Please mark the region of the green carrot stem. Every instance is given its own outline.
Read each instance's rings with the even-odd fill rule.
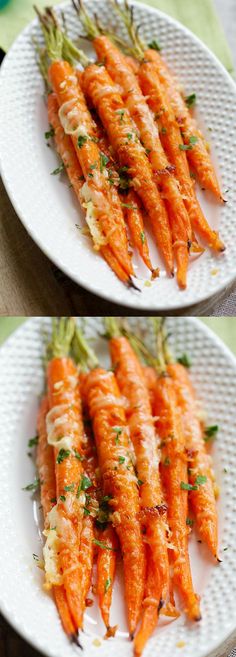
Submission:
[[[80,366],[84,370],[88,369],[92,369],[98,367],[99,363],[98,359],[95,353],[89,345],[82,330],[77,326],[76,326],[73,338],[72,345],[73,356],[75,360]]]
[[[75,330],[75,322],[73,318],[68,318],[62,317],[60,318],[52,318],[52,333],[51,340],[47,347],[47,359],[50,360],[53,358],[60,358],[67,357],[70,351],[71,347],[72,340]]]

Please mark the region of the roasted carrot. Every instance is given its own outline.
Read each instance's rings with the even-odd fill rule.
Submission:
[[[82,621],[81,609],[82,605],[81,592],[81,565],[79,556],[80,540],[83,522],[84,500],[84,478],[82,461],[80,459],[80,452],[83,441],[83,428],[81,404],[78,385],[78,376],[76,367],[68,354],[74,331],[74,321],[62,318],[58,323],[54,322],[52,341],[48,351],[49,361],[47,367],[47,380],[49,404],[50,411],[47,416],[48,443],[54,446],[57,498],[57,505],[51,510],[50,527],[54,529],[57,541],[58,564],[63,577],[63,581],[71,614],[77,627],[81,627]]]
[[[37,465],[40,482],[40,492],[41,502],[43,510],[45,532],[50,531],[49,515],[48,515],[56,502],[56,486],[54,460],[54,452],[53,447],[49,445],[47,441],[46,418],[49,409],[47,396],[42,398],[39,408],[37,423],[38,440],[37,451]],[[65,590],[63,585],[53,586],[53,593],[63,627],[67,635],[74,640],[76,639],[76,626],[72,618],[68,605]]]
[[[139,73],[139,81],[142,90],[147,99],[147,103],[155,114],[155,117],[158,122],[160,138],[171,164],[175,167],[175,173],[178,179],[184,202],[189,215],[192,227],[207,243],[212,248],[218,251],[224,251],[224,246],[216,232],[211,229],[206,220],[201,209],[194,190],[193,180],[191,180],[185,148],[182,138],[179,125],[176,121],[174,111],[170,103],[164,88],[153,65],[153,60],[148,61],[147,56],[140,62]]]
[[[140,524],[138,517],[140,508],[137,485],[132,463],[128,456],[129,443],[123,403],[113,373],[97,368],[88,374],[86,385],[89,410],[92,421],[105,495],[111,496],[109,504],[113,510],[112,520],[120,541],[123,556],[125,580],[125,596],[128,613],[129,629],[132,636],[134,632],[140,616],[144,588],[145,574],[145,556]]]
[[[102,255],[121,281],[129,286],[132,282],[126,272],[120,264],[116,257],[109,246],[105,244],[106,240],[102,236],[98,224],[89,220],[88,206],[85,202],[82,191],[83,185],[85,181],[80,164],[76,155],[70,136],[65,133],[58,116],[59,105],[58,104],[56,94],[52,93],[48,95],[48,112],[49,122],[53,129],[54,133],[54,140],[57,151],[61,158],[72,186],[81,206],[87,210],[86,218],[88,218],[89,226],[95,249],[99,248]]]
[[[111,149],[103,127],[97,116],[94,119],[96,126],[96,135],[99,139],[100,148],[105,154],[108,159],[109,168],[108,169],[110,183],[117,185],[120,191],[120,199],[125,219],[130,231],[131,241],[132,245],[136,247],[141,257],[148,268],[153,272],[153,268],[150,259],[149,250],[144,227],[143,210],[139,198],[136,193],[129,184],[129,181],[126,176],[126,167],[120,169],[119,165],[111,151]],[[125,191],[121,193],[123,186]]]
[[[84,96],[75,73],[69,62],[63,59],[65,48],[65,38],[51,10],[46,10],[45,15],[39,14],[47,50],[51,61],[48,71],[48,78],[60,106],[59,115],[60,121],[66,134],[70,135],[74,145],[75,151],[81,166],[86,183],[83,187],[83,194],[85,203],[90,203],[92,209],[95,208],[96,217],[102,233],[121,266],[129,276],[133,271],[128,251],[128,245],[123,214],[116,189],[110,186],[106,176],[106,169],[103,155],[99,149],[94,133],[94,128],[92,118],[86,104]]]
[[[83,76],[83,84],[87,94],[91,99],[98,113],[121,165],[128,167],[128,173],[133,182],[134,189],[140,197],[144,207],[149,215],[154,235],[169,271],[173,272],[173,259],[171,243],[171,236],[168,219],[164,205],[153,179],[152,171],[144,150],[137,137],[133,123],[126,109],[114,83],[103,66],[90,65],[85,70]]]
[[[171,561],[173,565],[173,573],[174,581],[181,593],[189,618],[193,620],[200,620],[199,597],[194,593],[192,581],[188,549],[188,529],[186,523],[187,514],[188,496],[186,488],[188,488],[187,465],[185,450],[184,436],[182,430],[180,413],[177,402],[174,384],[170,377],[161,375],[157,379],[155,391],[155,399],[154,412],[157,417],[156,424],[162,447],[162,475],[167,498],[168,512],[168,519],[171,532]]]
[[[134,653],[135,657],[140,657],[148,640],[155,629],[158,621],[158,613],[160,605],[159,595],[157,597],[156,582],[156,570],[153,561],[151,550],[149,545],[146,546],[147,570],[147,575],[143,605],[144,610],[143,613],[140,627],[134,639]]]
[[[97,568],[97,591],[100,609],[103,620],[108,632],[110,629],[110,610],[112,598],[112,594],[116,565],[116,555],[118,548],[118,540],[114,529],[110,523],[101,533],[99,537],[103,547],[98,546]]]
[[[213,192],[216,197],[220,200],[222,199],[218,181],[208,151],[206,147],[204,138],[197,126],[196,122],[190,113],[178,88],[178,86],[160,54],[155,50],[149,49],[144,52],[144,57],[153,62],[153,65],[159,76],[160,80],[168,95],[169,101],[173,109],[177,121],[181,129],[183,136],[183,141],[186,146],[193,146],[186,151],[188,159],[190,163],[196,171],[202,187],[206,188]],[[191,140],[194,140],[194,146]],[[198,140],[195,142],[195,137]]]
[[[178,363],[168,364],[167,371],[175,383],[177,400],[181,413],[189,470],[189,483],[192,488],[189,493],[190,502],[195,518],[200,537],[208,546],[214,557],[217,556],[217,545],[218,541],[217,534],[217,515],[214,491],[214,484],[212,468],[211,457],[207,454],[203,437],[201,425],[198,417],[196,405],[196,398],[189,374],[184,366]],[[200,483],[196,485],[198,479]]]

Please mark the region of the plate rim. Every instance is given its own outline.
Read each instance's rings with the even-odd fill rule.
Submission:
[[[106,291],[106,287],[97,289],[94,289],[93,282],[89,277],[80,279],[80,274],[71,273],[69,265],[65,264],[57,255],[52,254],[51,249],[45,243],[44,239],[40,236],[36,235],[36,230],[28,225],[27,218],[24,217],[24,212],[19,209],[20,202],[15,197],[15,193],[5,171],[4,164],[4,156],[2,156],[0,151],[0,171],[4,186],[15,211],[17,215],[30,237],[51,262],[55,264],[68,278],[89,292],[96,296],[112,303],[136,310],[139,310],[138,296],[134,292],[128,299],[113,299],[111,290]],[[154,311],[161,313],[165,313],[178,312],[182,315],[182,312],[200,305],[216,297],[216,302],[221,292],[236,281],[236,265],[235,269],[225,275],[223,280],[214,291],[209,292],[206,284],[205,289],[200,295],[198,299],[192,300],[182,300],[177,305],[174,301],[169,303],[168,307],[163,307],[158,304],[158,287],[155,301],[150,306],[148,301],[143,303],[141,309],[144,313]],[[183,24],[168,14],[152,6],[138,0],[132,0],[132,5],[136,8],[140,6],[148,12],[157,16],[175,26],[184,33],[210,57],[231,86],[236,96],[236,82],[217,57],[204,42]],[[13,49],[24,34],[31,30],[37,22],[37,16],[26,25],[24,29],[18,34],[4,58],[0,70],[0,86],[2,77],[8,64]],[[65,0],[56,5],[56,10],[70,5],[69,0]],[[102,4],[102,0],[95,0],[96,4]]]
[[[36,637],[36,639],[33,638],[27,628],[21,629],[21,622],[17,616],[11,617],[11,610],[3,599],[0,592],[0,611],[12,628],[25,640],[32,646],[38,650],[47,657],[57,657],[56,650],[51,649],[50,646],[46,648],[42,647],[40,643],[40,638]],[[208,336],[211,340],[231,362],[236,372],[236,357],[230,349],[216,333],[207,325],[200,320],[200,318],[192,317],[184,317],[180,320],[198,328],[203,334]],[[222,634],[220,642],[216,639],[210,649],[201,653],[201,657],[207,657],[210,655],[214,655],[215,651],[220,649],[227,640],[233,635],[236,630],[236,615],[235,618],[228,629]],[[46,320],[47,317],[32,317],[24,319],[26,320],[12,332],[4,341],[0,347],[0,360],[5,349],[11,348],[11,340],[13,340],[18,332],[24,331],[27,325],[33,324],[36,319]],[[85,657],[88,649],[85,645]],[[174,321],[177,318],[173,317]],[[178,317],[177,321],[181,319]],[[0,556],[0,563],[1,561],[1,554]]]

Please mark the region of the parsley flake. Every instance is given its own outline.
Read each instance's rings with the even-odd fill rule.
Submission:
[[[157,51],[161,51],[162,48],[161,47],[156,40],[152,40],[148,45],[149,48]]]
[[[123,464],[125,461],[125,457],[121,456],[119,458],[119,464]]]
[[[78,144],[79,149],[81,149],[85,143],[87,141],[88,137],[83,135],[79,135],[78,138],[77,144]]]
[[[188,355],[185,353],[177,359],[177,362],[181,364],[185,367],[188,368],[190,368],[192,364],[190,359]]]
[[[55,132],[53,127],[50,124],[50,130],[46,131],[44,134],[45,139],[47,140],[54,136]]]
[[[70,450],[68,449],[61,448],[57,456],[56,463],[58,464],[62,463],[65,459],[69,457],[70,453]]]
[[[141,239],[143,245],[145,241],[145,235],[144,231],[141,231],[140,233],[140,237]]]
[[[28,444],[28,448],[31,448],[37,445],[38,443],[39,438],[37,434],[34,438],[29,439]]]
[[[101,150],[99,155],[100,159],[100,171],[102,174],[104,167],[105,169],[106,165],[109,161],[109,157],[107,157]]]
[[[85,476],[87,475],[82,475],[80,483],[77,490],[77,499],[80,495],[81,491],[85,491],[86,490],[92,486],[92,482],[89,477]]]
[[[194,105],[195,105],[197,97],[195,93],[193,93],[191,94],[185,98],[185,101],[188,107],[190,107]]]
[[[107,549],[111,551],[117,552],[117,550],[109,546],[108,546],[103,542],[97,539],[93,539],[93,543],[98,546],[102,549]]]
[[[28,491],[32,491],[35,492],[39,487],[40,482],[39,478],[35,478],[34,482],[33,482],[22,488],[22,490]]]
[[[193,527],[194,521],[194,520],[188,517],[186,519],[186,525],[192,527]]]
[[[205,428],[204,437],[204,441],[206,442],[210,442],[208,441],[212,440],[216,439],[216,436],[219,429],[219,426],[217,425],[212,425]]]
[[[111,579],[112,578],[108,577],[105,582],[104,591],[104,593],[106,593],[110,587],[111,585]]]
[[[53,171],[52,170],[51,175],[57,175],[61,173],[64,169],[65,167],[63,162],[62,164]]]

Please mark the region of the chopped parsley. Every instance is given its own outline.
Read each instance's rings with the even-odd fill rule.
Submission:
[[[128,141],[130,141],[132,140],[133,134],[132,133],[127,133],[127,136],[126,134]]]
[[[28,444],[28,448],[31,448],[37,445],[38,443],[38,441],[39,439],[37,434],[34,438],[29,439]]]
[[[99,141],[99,139],[98,138],[94,136],[90,136],[90,140],[95,143],[98,143]]]
[[[151,151],[151,149],[147,148],[145,148],[145,152],[148,156]]]
[[[50,124],[50,130],[46,131],[44,134],[45,139],[47,140],[54,136],[55,132],[53,127]]]
[[[161,47],[156,40],[152,40],[148,45],[149,48],[157,51],[161,51]]]
[[[70,450],[68,449],[61,448],[59,452],[57,457],[56,462],[58,464],[62,463],[65,459],[69,457],[70,453]]]
[[[190,484],[182,481],[180,485],[181,489],[186,490],[192,491],[193,490],[198,490],[199,486],[202,485],[207,482],[207,477],[203,475],[198,475],[196,478],[196,479],[194,484]]]
[[[133,210],[137,209],[137,206],[136,206],[131,203],[126,203],[122,202],[121,204],[122,206],[127,208],[129,209],[133,209]]]
[[[142,486],[144,482],[140,479],[137,480],[138,486]]]
[[[58,498],[54,497],[50,499],[50,502],[53,503],[57,503],[57,499]]]
[[[116,113],[120,115],[120,123],[122,123],[124,118],[125,110],[123,109],[119,109],[121,110],[116,110]]]
[[[79,135],[78,138],[77,144],[78,144],[79,149],[81,149],[88,139],[88,137],[83,135]]]
[[[186,525],[192,527],[193,527],[194,521],[194,520],[188,517],[186,519]]]
[[[66,497],[64,495],[60,495],[60,498],[59,499],[63,502],[67,501],[66,500]]]
[[[145,235],[144,231],[141,231],[140,233],[140,237],[141,239],[143,245],[145,241]]]
[[[177,359],[177,362],[181,364],[185,367],[188,368],[190,368],[192,364],[190,359],[188,355],[185,353]]]
[[[198,142],[198,137],[196,136],[190,136],[190,139],[189,140],[190,144],[194,145],[195,144]]]
[[[92,486],[92,482],[89,477],[85,476],[87,475],[82,475],[80,483],[77,490],[77,499],[80,495],[81,491],[85,491],[86,490]]]
[[[122,433],[123,429],[122,427],[115,426],[111,428],[113,429],[112,430],[116,433],[115,440],[115,444],[117,444],[121,441],[119,441],[119,437]]]
[[[198,486],[203,484],[206,483],[207,479],[208,478],[204,475],[198,475],[195,481],[195,485],[199,485]]]
[[[164,461],[164,465],[167,466],[171,465],[170,464],[170,460],[169,457],[166,457]]]
[[[39,558],[37,554],[33,553],[32,555],[34,560],[38,562],[39,560]]]
[[[164,136],[167,132],[167,129],[164,127],[161,128],[161,132]]]
[[[206,426],[204,433],[204,441],[206,442],[210,442],[208,441],[212,440],[216,439],[216,436],[219,429],[219,426],[217,425],[212,425],[207,427]]]
[[[197,96],[195,95],[197,94],[193,93],[191,94],[185,98],[185,101],[188,107],[192,107],[191,106],[195,105]]]
[[[111,551],[117,552],[117,550],[109,546],[108,546],[103,542],[97,539],[93,539],[93,543],[98,546],[102,549],[107,549]]]
[[[23,488],[21,489],[27,491],[31,491],[35,492],[39,487],[40,482],[39,478],[35,478],[34,482],[33,482],[29,484]]]
[[[191,136],[189,140],[189,144],[179,144],[179,149],[183,151],[185,151],[192,150],[193,146],[197,143],[198,139],[198,137],[196,136]]]
[[[73,491],[74,489],[74,483],[71,484],[64,487],[65,492],[66,491]]]
[[[119,458],[119,464],[123,464],[125,461],[125,457],[121,456]]]
[[[57,175],[61,173],[64,169],[65,167],[63,162],[62,164],[53,171],[52,170],[51,175]]]
[[[109,157],[107,157],[101,150],[99,155],[100,159],[100,171],[102,174],[104,167],[105,169],[106,165],[109,161]]]
[[[104,591],[104,593],[106,593],[110,587],[111,585],[111,579],[112,578],[108,577],[105,582]]]
[[[90,515],[90,510],[88,508],[84,507],[84,516],[86,516]]]

